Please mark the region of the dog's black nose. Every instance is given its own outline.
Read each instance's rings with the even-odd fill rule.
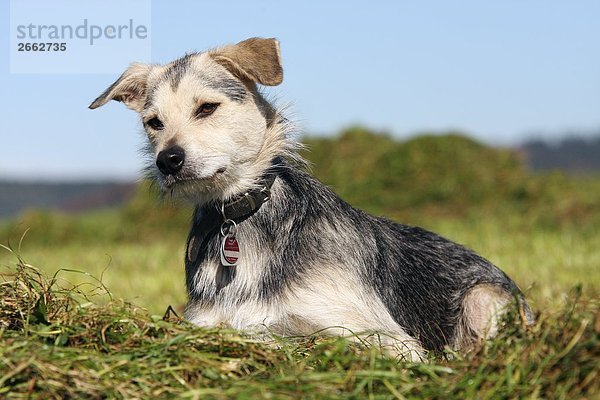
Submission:
[[[156,164],[160,171],[165,175],[174,175],[178,173],[181,169],[183,165],[185,158],[185,152],[180,146],[174,146],[160,152],[157,157]]]

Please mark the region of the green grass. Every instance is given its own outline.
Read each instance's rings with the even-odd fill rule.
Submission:
[[[179,307],[186,301],[183,268],[183,243],[158,242],[153,244],[126,243],[109,246],[93,244],[87,245],[76,244],[63,246],[39,246],[29,249],[26,243],[23,247],[23,256],[29,264],[42,266],[45,272],[51,274],[63,269],[59,276],[65,283],[75,285],[83,283],[93,285],[97,282],[91,276],[101,279],[103,284],[110,288],[114,296],[143,307],[155,313],[163,312],[168,306]],[[14,265],[14,257],[7,250],[1,250],[0,264],[6,266]]]
[[[143,310],[117,299],[101,306],[90,302],[85,291],[62,286],[54,277],[50,278],[20,261],[13,271],[13,275],[0,285],[0,396],[11,398],[39,397],[44,398],[267,398],[338,399],[371,398],[375,399],[412,398],[449,399],[480,398],[596,398],[600,393],[600,372],[598,368],[600,323],[598,300],[582,299],[577,289],[556,308],[542,312],[534,326],[525,329],[516,315],[509,315],[501,335],[465,356],[454,355],[451,361],[439,359],[420,364],[400,362],[384,357],[374,348],[362,348],[343,339],[303,338],[275,340],[269,343],[257,342],[237,332],[219,328],[203,329],[191,326],[174,318],[151,317]]]

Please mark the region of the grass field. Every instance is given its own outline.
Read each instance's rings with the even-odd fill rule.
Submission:
[[[535,325],[525,329],[516,312],[508,316],[500,336],[467,355],[453,354],[416,365],[384,358],[376,348],[365,348],[341,339],[314,337],[276,339],[271,343],[257,342],[241,333],[222,328],[204,329],[193,327],[171,314],[163,318],[169,305],[179,312],[185,301],[183,254],[189,209],[156,203],[145,188],[125,207],[75,216],[33,211],[0,227],[0,357],[0,398],[377,398],[491,399],[514,398],[600,399],[600,178],[570,178],[560,175],[530,176],[508,152],[489,150],[462,138],[422,138],[403,144],[381,137],[352,132],[334,140],[313,141],[316,174],[355,205],[409,224],[417,224],[470,247],[506,271],[525,292],[538,316]],[[372,149],[356,167],[355,163],[328,165],[324,159],[328,153],[342,154],[349,161],[366,140]],[[360,176],[361,171],[390,161],[383,174],[372,179]],[[407,183],[409,192],[402,192],[403,178],[417,174],[421,184]],[[435,152],[432,170],[423,156]],[[400,158],[410,160],[410,167],[397,163]],[[459,177],[445,173],[444,165]],[[478,164],[478,176],[470,170]]]
[[[552,307],[556,300],[575,286],[581,284],[584,295],[597,298],[600,288],[600,233],[583,233],[575,229],[549,230],[536,229],[524,230],[522,224],[495,216],[474,220],[440,219],[426,224],[427,228],[474,249],[507,272],[527,293],[533,304],[542,308]],[[85,271],[96,278],[100,278],[116,297],[125,299],[156,314],[162,314],[169,304],[178,309],[185,301],[183,255],[187,225],[182,225],[180,233],[163,241],[111,243],[79,242],[64,244],[29,244],[25,234],[19,255],[28,263],[39,267],[51,274],[64,268],[58,277],[75,285],[84,282],[93,283],[94,280],[81,273],[68,271]],[[5,250],[0,250],[0,265],[10,266],[16,263],[15,254]],[[19,237],[13,241],[16,247]]]

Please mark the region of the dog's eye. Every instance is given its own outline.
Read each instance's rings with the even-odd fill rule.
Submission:
[[[164,127],[163,123],[157,118],[155,117],[147,121],[146,124],[155,130],[162,130]]]
[[[197,109],[196,113],[196,117],[205,117],[212,114],[217,108],[219,105],[219,103],[204,103]]]

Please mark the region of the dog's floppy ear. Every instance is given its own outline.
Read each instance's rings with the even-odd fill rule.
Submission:
[[[210,56],[218,63],[224,66],[231,72],[240,78],[245,79],[249,79],[254,82],[269,86],[275,86],[280,84],[283,80],[283,71],[281,62],[281,58],[278,40],[271,38],[267,39],[261,38],[250,38],[239,43],[214,50],[209,52]]]
[[[121,101],[130,109],[140,112],[143,108],[146,95],[147,78],[152,66],[147,64],[132,63],[120,77],[97,98],[89,105],[89,109],[94,109],[104,105],[110,100]]]

